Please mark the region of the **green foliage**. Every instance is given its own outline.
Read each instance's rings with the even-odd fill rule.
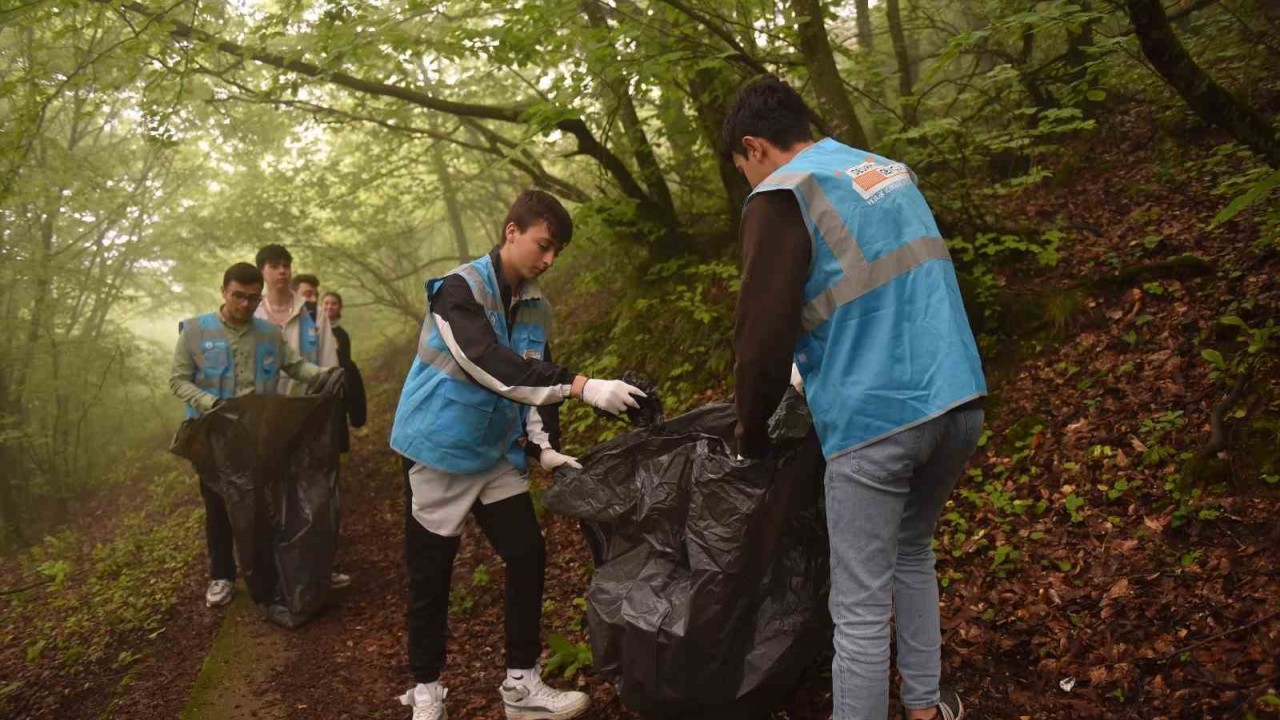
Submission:
[[[542,666],[544,671],[549,674],[563,670],[562,675],[563,679],[571,679],[581,671],[592,666],[593,662],[592,651],[586,642],[573,643],[563,635],[558,633],[550,633],[547,638],[550,652]]]
[[[82,539],[69,531],[49,538],[25,552],[18,561],[27,572],[51,578],[53,582],[27,592],[0,598],[0,610],[8,620],[0,630],[0,642],[24,646],[28,663],[74,675],[105,665],[122,668],[139,658],[133,651],[121,652],[117,645],[162,632],[165,616],[186,591],[187,569],[201,551],[201,511],[190,504],[191,480],[185,472],[168,471],[151,480],[151,487],[139,509],[122,517],[115,537],[92,546],[83,557],[75,557]]]
[[[669,418],[705,402],[707,389],[723,387],[730,377],[734,303],[738,285],[738,269],[728,261],[685,258],[652,265],[637,282],[594,272],[578,274],[572,294],[586,298],[616,297],[607,307],[591,309],[600,316],[581,326],[570,325],[567,339],[556,343],[556,354],[580,373],[594,377],[616,377],[629,369],[656,383]],[[601,441],[626,430],[626,424],[600,418],[586,404],[577,403],[562,407],[562,429],[583,442]],[[634,252],[625,248],[599,250],[594,261],[608,268]]]
[[[1064,500],[1064,506],[1068,513],[1072,522],[1077,523],[1083,521],[1083,509],[1086,504],[1086,500],[1073,492],[1067,495]]]

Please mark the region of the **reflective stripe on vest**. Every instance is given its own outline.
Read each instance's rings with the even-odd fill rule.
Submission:
[[[808,333],[829,319],[838,307],[860,297],[929,260],[951,260],[944,240],[937,236],[922,236],[871,262],[866,260],[848,227],[821,188],[812,174],[796,172],[778,172],[767,179],[771,189],[789,188],[803,197],[808,209],[808,216],[839,263],[844,275],[836,284],[825,289],[816,297],[805,303],[802,312],[802,328]]]

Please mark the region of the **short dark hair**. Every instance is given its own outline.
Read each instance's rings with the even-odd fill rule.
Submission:
[[[307,273],[293,275],[291,282],[291,288],[296,290],[301,284],[308,284],[317,289],[320,287],[320,281],[316,275]]]
[[[551,237],[563,247],[567,247],[571,242],[573,231],[573,222],[568,212],[554,196],[541,190],[532,189],[521,192],[510,207],[502,226],[504,232],[508,224],[514,223],[521,232],[527,231],[531,225],[539,221],[545,222]]]
[[[255,257],[255,263],[258,269],[262,269],[266,265],[270,263],[281,263],[292,266],[292,257],[288,250],[283,246],[278,244],[268,244],[259,249]]]
[[[322,301],[326,298],[331,296],[336,298],[340,306],[345,304],[344,303],[343,299],[339,292],[333,291],[327,291],[322,295],[321,299]]]
[[[791,86],[775,77],[768,76],[742,89],[736,97],[723,125],[721,154],[725,160],[731,161],[734,153],[746,157],[747,152],[742,143],[743,136],[752,136],[766,139],[781,150],[789,150],[797,143],[812,139],[810,132],[811,112],[800,95]]]
[[[261,285],[264,281],[261,271],[255,266],[245,262],[239,262],[228,267],[224,273],[222,284],[222,288],[226,288],[232,281],[244,286]]]

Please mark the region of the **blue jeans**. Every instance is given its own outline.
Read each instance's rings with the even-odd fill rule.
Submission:
[[[901,700],[907,709],[931,708],[938,703],[941,660],[939,597],[932,543],[936,522],[954,486],[977,445],[985,415],[980,407],[962,407],[859,449],[836,456],[828,462],[825,479],[826,506],[830,538],[832,583],[830,609],[834,625],[833,695],[835,720],[885,720],[888,716],[891,613],[896,612],[897,664],[902,679]]]

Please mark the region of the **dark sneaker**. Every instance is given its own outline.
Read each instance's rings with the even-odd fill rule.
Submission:
[[[955,691],[948,688],[942,688],[941,693],[937,716],[941,720],[960,720],[964,715],[964,706],[959,696]]]
[[[940,691],[940,700],[933,715],[929,716],[928,720],[959,720],[964,717],[964,706],[958,694],[954,690],[944,687]],[[904,718],[910,717],[908,712],[904,710]]]

